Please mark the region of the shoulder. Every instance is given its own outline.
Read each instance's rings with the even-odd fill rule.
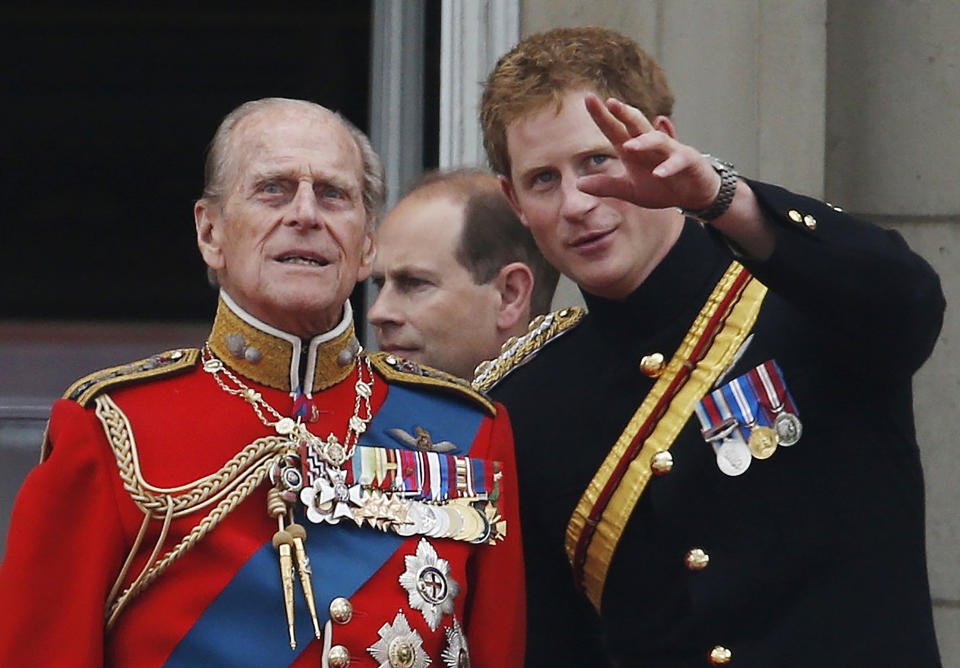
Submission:
[[[162,352],[140,360],[121,365],[100,370],[87,375],[74,382],[63,394],[63,398],[74,401],[85,407],[97,396],[110,389],[150,380],[154,380],[185,372],[196,365],[200,351],[194,348],[184,348]]]
[[[372,367],[389,382],[450,394],[472,404],[491,417],[496,416],[497,411],[493,402],[472,387],[468,381],[435,368],[409,361],[391,354],[377,352],[369,355]]]
[[[539,316],[530,323],[527,333],[518,338],[513,338],[504,343],[499,356],[478,366],[472,384],[475,389],[484,392],[490,390],[504,377],[533,358],[544,346],[575,327],[581,322],[586,312],[582,307],[573,306]]]

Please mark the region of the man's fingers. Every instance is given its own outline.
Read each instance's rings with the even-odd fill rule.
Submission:
[[[615,98],[608,98],[605,103],[606,108],[610,111],[612,115],[620,121],[625,127],[630,136],[635,137],[649,132],[654,129],[652,125],[643,113],[638,109]]]
[[[578,178],[577,183],[577,188],[583,192],[598,197],[611,197],[629,201],[632,190],[632,185],[628,178],[597,174]]]
[[[618,146],[632,137],[623,123],[614,116],[603,102],[594,94],[588,93],[584,99],[585,105],[588,112],[597,126],[610,141],[614,146]]]
[[[652,170],[653,175],[661,178],[665,178],[673,176],[688,168],[690,164],[686,157],[675,153],[662,162]]]

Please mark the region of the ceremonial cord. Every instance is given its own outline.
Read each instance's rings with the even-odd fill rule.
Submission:
[[[144,522],[107,600],[105,612],[107,631],[111,629],[122,610],[141,592],[171,565],[211,531],[228,514],[258,487],[278,460],[291,449],[289,439],[276,436],[259,438],[244,448],[217,472],[181,486],[166,489],[150,485],[142,476],[135,439],[126,416],[107,394],[96,398],[96,414],[103,425],[115,455],[123,484],[135,503],[145,514]],[[144,568],[134,581],[114,600],[116,593],[124,579],[145,535],[150,519],[162,516],[165,520],[156,545]],[[173,519],[209,506],[218,503],[176,546],[156,562]],[[172,492],[185,492],[175,498]]]

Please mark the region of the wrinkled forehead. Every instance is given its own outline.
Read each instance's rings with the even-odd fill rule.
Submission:
[[[230,176],[235,177],[252,169],[263,169],[266,165],[275,170],[284,166],[317,168],[342,172],[341,176],[353,175],[359,188],[363,169],[359,148],[347,129],[333,113],[323,109],[296,105],[277,105],[253,113],[241,119],[234,128],[227,146],[227,163],[231,165]]]

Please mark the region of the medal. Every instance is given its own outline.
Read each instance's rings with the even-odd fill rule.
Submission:
[[[778,432],[769,427],[759,426],[755,426],[751,431],[748,441],[748,446],[753,456],[759,459],[767,459],[773,455],[778,445]]]
[[[744,473],[749,467],[752,460],[752,456],[751,451],[747,444],[739,436],[725,439],[717,450],[717,464],[721,472],[729,476],[738,476]]]
[[[399,611],[391,624],[386,622],[378,631],[380,639],[367,650],[378,664],[378,668],[393,668],[399,666],[407,668],[426,668],[432,661],[422,647],[423,639],[416,630],[412,630],[403,612]]]
[[[786,447],[791,446],[798,442],[802,434],[802,424],[798,416],[798,411],[784,381],[782,372],[774,360],[769,360],[749,372],[748,376],[751,383],[756,389],[764,408],[773,415],[773,427],[776,432],[780,444]]]
[[[404,556],[405,572],[399,577],[399,582],[407,592],[410,608],[421,611],[428,626],[433,632],[438,628],[443,615],[454,613],[454,600],[459,593],[460,585],[450,576],[450,566],[448,561],[440,558],[428,540],[422,538],[418,544],[415,555]]]
[[[747,443],[752,455],[758,459],[768,459],[775,453],[778,443],[778,437],[776,431],[768,426],[759,424],[758,412],[760,401],[748,382],[742,376],[735,379],[719,390],[724,398],[729,397],[731,407],[736,411],[736,417],[742,421],[744,430],[747,436]]]
[[[774,422],[774,428],[778,436],[780,443],[785,446],[791,446],[798,442],[802,434],[802,423],[796,415],[781,410],[781,412],[777,413]]]
[[[446,668],[470,668],[469,648],[466,636],[455,616],[452,627],[445,627],[444,629],[447,641],[447,646],[443,651],[441,655]]]
[[[750,449],[740,434],[737,421],[732,417],[721,397],[712,393],[704,396],[694,409],[702,427],[701,433],[706,441],[714,450],[718,467],[723,474],[730,476],[740,476],[749,467],[752,457]]]

